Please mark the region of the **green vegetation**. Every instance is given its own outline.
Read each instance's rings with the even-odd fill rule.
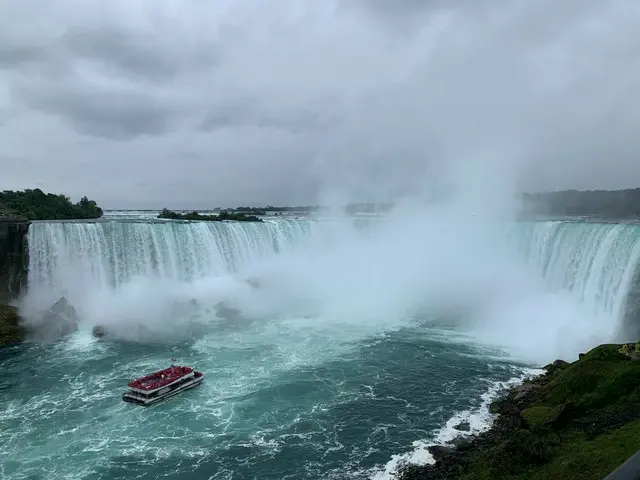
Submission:
[[[179,220],[204,221],[222,221],[226,220],[241,221],[262,222],[263,220],[259,217],[242,213],[237,213],[221,212],[215,215],[202,215],[195,211],[188,213],[181,214],[164,208],[158,215],[157,218]]]
[[[6,190],[0,193],[0,219],[5,218],[32,220],[90,219],[100,218],[104,212],[94,201],[84,197],[77,203],[73,204],[68,196],[59,194],[45,194],[41,189],[27,189],[23,191],[14,191]]]
[[[637,451],[640,446],[640,362],[636,354],[640,349],[640,344],[623,345],[600,345],[570,364],[560,361],[546,367],[547,373],[511,390],[507,395],[492,404],[492,411],[499,414],[491,430],[473,440],[463,448],[433,450],[437,464],[429,466],[409,466],[399,475],[402,480],[457,478],[465,480],[514,479],[540,480],[549,479],[601,480]]]
[[[0,345],[6,345],[21,342],[26,337],[26,330],[19,322],[19,316],[16,307],[4,305],[0,305]]]
[[[242,214],[259,215],[263,216],[268,214],[266,208],[254,207],[237,207],[239,208],[227,209],[216,209],[217,212]]]

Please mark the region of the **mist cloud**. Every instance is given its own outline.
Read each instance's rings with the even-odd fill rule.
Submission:
[[[638,95],[640,41],[636,34],[640,5],[632,0],[511,1],[352,1],[299,2],[278,0],[263,4],[243,0],[189,3],[168,1],[124,2],[7,0],[0,8],[0,149],[5,188],[34,187],[92,197],[108,207],[163,207],[169,197],[173,208],[256,203],[312,203],[327,192],[368,200],[386,200],[410,194],[427,196],[464,193],[477,202],[521,189],[636,187],[640,178],[640,167],[635,157],[640,141],[635,133],[640,108]]]

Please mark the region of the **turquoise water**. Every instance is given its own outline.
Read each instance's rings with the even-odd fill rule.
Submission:
[[[4,353],[0,428],[4,433],[0,441],[5,478],[149,479],[165,477],[191,479],[214,478],[242,479],[351,478],[369,478],[374,470],[417,440],[431,437],[455,412],[471,410],[467,415],[481,425],[482,413],[474,412],[482,402],[481,396],[496,382],[522,375],[524,369],[503,358],[486,359],[489,352],[464,342],[455,343],[451,333],[418,326],[343,344],[329,334],[310,335],[302,329],[267,323],[241,332],[214,333],[195,343],[171,346],[99,344],[77,337],[59,345],[19,347]],[[143,408],[122,402],[119,397],[130,378],[166,365],[172,357],[206,371],[205,384],[155,407]]]
[[[42,223],[31,225],[29,240],[32,256],[29,293],[21,305],[30,318],[64,294],[76,307],[82,319],[80,330],[64,341],[45,345],[28,344],[0,351],[0,474],[8,479],[121,479],[128,478],[233,479],[387,479],[402,460],[431,461],[426,446],[453,440],[458,422],[469,422],[472,434],[487,427],[492,419],[485,407],[502,386],[514,383],[562,351],[574,356],[584,347],[611,337],[623,323],[627,293],[633,286],[640,249],[638,226],[555,221],[511,223],[490,235],[462,236],[456,225],[415,226],[399,238],[391,228],[346,228],[337,222],[277,218],[262,225],[135,222],[115,219],[96,223]],[[203,385],[149,409],[121,401],[128,380],[171,364],[175,359],[205,372]],[[89,332],[97,322],[121,336],[119,341],[96,341]],[[221,320],[215,313],[219,301],[239,310],[238,316]],[[258,278],[259,288],[249,287],[246,278]],[[570,344],[579,332],[583,343]],[[195,299],[195,311],[184,307]]]

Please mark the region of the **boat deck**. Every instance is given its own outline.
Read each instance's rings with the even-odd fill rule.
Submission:
[[[129,383],[128,386],[134,389],[145,391],[151,391],[163,387],[172,383],[187,375],[192,374],[194,368],[182,366],[172,366],[170,367],[153,373],[144,377],[139,378]]]

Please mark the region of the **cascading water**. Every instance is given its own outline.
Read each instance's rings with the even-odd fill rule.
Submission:
[[[623,322],[628,315],[629,295],[633,293],[634,278],[640,262],[640,226],[633,224],[624,224],[566,221],[546,221],[544,222],[519,222],[511,228],[509,239],[515,243],[529,264],[544,277],[546,287],[551,291],[565,291],[595,314],[604,316],[617,323]]]
[[[424,220],[377,219],[354,229],[333,221],[269,219],[263,224],[165,222],[106,219],[99,222],[37,222],[31,225],[29,287],[23,308],[46,308],[62,294],[78,307],[82,321],[121,321],[126,334],[136,322],[155,332],[173,324],[190,325],[183,312],[172,310],[174,303],[238,298],[249,321],[228,325],[207,324],[203,335],[181,342],[96,342],[86,331],[53,345],[22,345],[2,361],[0,412],[0,471],[10,479],[36,478],[46,472],[50,477],[107,480],[136,478],[256,478],[278,480],[316,478],[388,478],[403,457],[422,462],[432,460],[425,446],[452,440],[457,422],[469,422],[471,434],[488,425],[487,403],[503,383],[517,381],[534,366],[565,350],[572,357],[585,346],[610,339],[599,327],[619,320],[624,314],[640,254],[640,226],[568,222],[520,222],[509,226],[507,235],[445,214]],[[148,412],[133,408],[119,399],[128,379],[165,366],[174,357],[205,372],[204,385]],[[447,308],[459,302],[468,325],[478,322],[478,332],[433,324],[428,317],[407,319],[405,304],[415,302],[427,307],[440,300]],[[253,290],[243,280],[255,274],[265,284]],[[511,355],[518,350],[535,354],[533,363]],[[584,330],[591,335],[579,345],[567,345]],[[505,239],[506,245],[492,244],[493,239]]]
[[[74,302],[95,292],[116,291],[141,278],[178,283],[189,283],[203,278],[235,272],[243,266],[282,251],[290,250],[311,238],[318,229],[314,220],[267,220],[263,223],[247,222],[106,221],[93,222],[36,222],[31,225],[28,238],[30,253],[28,284],[29,300],[26,305],[41,310],[64,294]]]
[[[118,290],[138,278],[151,278],[178,283],[188,283],[204,278],[228,274],[278,253],[291,251],[323,236],[325,247],[332,231],[332,221],[319,222],[307,219],[269,219],[263,223],[239,222],[161,222],[155,221],[35,222],[29,230],[30,261],[29,266],[29,287],[31,305],[43,309],[62,295],[81,298],[93,292]],[[627,300],[640,256],[640,225],[566,221],[515,222],[507,231],[507,247],[516,249],[526,264],[543,277],[546,289],[552,292],[565,292],[592,312],[618,322],[625,317]],[[360,228],[361,233],[367,235],[368,230]]]
[[[101,222],[91,223],[51,222],[35,223],[30,227],[28,239],[31,253],[29,269],[29,283],[34,288],[49,285],[64,284],[69,281],[68,275],[72,274],[83,284],[90,284],[95,288],[116,288],[137,276],[156,276],[177,281],[186,282],[207,276],[233,272],[243,265],[297,244],[312,233],[315,223],[311,221],[281,220],[269,220],[263,223],[245,222]]]

